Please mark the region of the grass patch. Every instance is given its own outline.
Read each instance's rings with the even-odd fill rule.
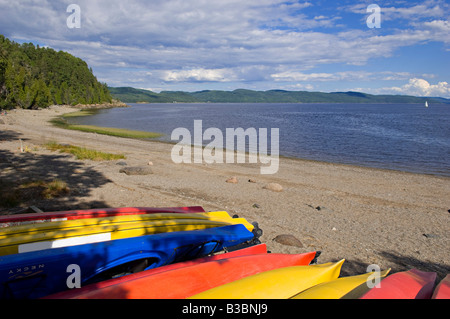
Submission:
[[[40,181],[36,181],[25,183],[19,186],[20,193],[28,193],[27,195],[23,194],[21,196],[28,197],[36,197],[40,196],[46,199],[50,199],[64,195],[69,193],[70,190],[66,182],[56,179],[50,182]],[[34,196],[33,193],[37,193]]]
[[[88,125],[70,124],[64,119],[70,117],[85,116],[95,114],[93,110],[84,110],[76,112],[67,114],[62,117],[56,118],[50,121],[54,125],[63,128],[67,129],[80,131],[112,136],[118,137],[140,139],[152,139],[157,138],[163,136],[163,134],[151,132],[132,130],[116,128],[103,127]]]
[[[69,194],[70,190],[66,182],[58,179],[55,179],[49,182],[40,180],[23,183],[19,185],[11,185],[0,184],[0,207],[13,208],[25,203],[30,203],[37,200],[46,199],[51,199],[63,196]]]
[[[121,154],[115,154],[102,152],[95,150],[88,149],[71,145],[65,145],[59,144],[55,142],[51,142],[44,145],[46,148],[52,151],[58,151],[61,153],[68,153],[74,155],[77,159],[82,160],[105,161],[110,161],[114,160],[125,159],[125,155]]]
[[[97,109],[83,109],[81,110],[69,113],[62,115],[63,118],[69,118],[76,117],[89,116],[93,115],[98,114],[99,110]]]

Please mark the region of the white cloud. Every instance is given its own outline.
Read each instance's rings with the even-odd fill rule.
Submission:
[[[316,2],[283,0],[224,0],[220,1],[202,0],[131,0],[127,1],[111,0],[76,0],[81,9],[81,29],[68,29],[66,25],[67,7],[73,0],[48,1],[23,0],[19,1],[0,0],[0,30],[4,35],[31,41],[69,52],[85,60],[94,70],[98,78],[115,86],[126,83],[141,87],[160,87],[168,83],[195,82],[239,82],[244,83],[261,81],[278,82],[294,81],[303,82],[362,81],[374,75],[364,71],[328,72],[305,72],[329,64],[363,66],[375,58],[392,56],[398,48],[423,43],[431,40],[450,44],[450,23],[446,18],[447,6],[442,1],[426,1],[422,4],[400,7],[388,7],[384,14],[392,17],[396,15],[404,19],[417,13],[420,18],[432,18],[425,21],[414,19],[409,28],[374,33],[363,25],[360,29],[336,28],[336,22],[345,23],[338,13],[330,14],[330,10],[321,10]],[[412,78],[411,74],[383,74],[387,80]],[[350,8],[366,15],[364,4]],[[329,32],[320,31],[325,27]]]
[[[418,4],[411,4],[411,1],[401,3],[400,1],[397,6],[389,6],[389,4],[384,4],[380,3],[382,20],[389,21],[395,20],[397,19],[415,21],[422,18],[437,18],[446,17],[449,7],[444,1],[438,0],[428,0]],[[368,3],[359,3],[344,7],[341,9],[351,12],[367,16],[371,13],[367,13]],[[407,6],[398,6],[402,4]]]
[[[226,69],[210,69],[196,68],[196,69],[176,71],[168,71],[164,72],[163,79],[165,81],[171,82],[194,81],[203,81],[210,82],[208,81],[218,82],[222,82],[233,81],[237,80],[236,76],[232,70]]]
[[[413,95],[415,96],[450,97],[450,84],[444,81],[436,84],[431,84],[427,81],[423,79],[418,78],[410,79],[408,83],[400,87],[383,88],[382,91],[389,91],[394,92],[398,94]]]

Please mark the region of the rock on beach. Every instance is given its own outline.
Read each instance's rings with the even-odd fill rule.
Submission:
[[[273,240],[274,241],[283,245],[292,246],[296,247],[303,248],[303,244],[302,243],[299,239],[292,235],[287,234],[283,234],[275,237]]]
[[[148,175],[153,174],[152,168],[148,166],[145,166],[141,167],[127,167],[120,169],[119,173],[124,173],[128,175]]]
[[[283,187],[280,184],[276,183],[270,183],[266,185],[262,188],[275,192],[281,192],[283,191]]]
[[[238,179],[236,177],[232,177],[228,179],[227,178],[226,183],[238,184],[236,183],[238,183]]]

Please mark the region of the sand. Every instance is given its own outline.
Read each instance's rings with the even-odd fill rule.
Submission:
[[[33,205],[44,211],[133,206],[147,207],[202,206],[207,211],[225,211],[258,223],[263,232],[261,239],[271,252],[295,254],[310,251],[321,251],[319,263],[346,259],[341,275],[364,274],[370,264],[378,265],[382,270],[390,268],[395,272],[413,268],[437,272],[439,280],[450,271],[449,234],[450,178],[304,160],[281,158],[279,172],[274,175],[260,175],[260,164],[175,164],[170,157],[173,145],[159,142],[134,140],[60,129],[48,124],[49,119],[75,109],[64,105],[42,110],[13,110],[0,117],[0,176],[4,181],[19,184],[25,181],[60,179],[67,182],[71,192],[51,200],[31,199],[21,204],[22,208]],[[75,160],[73,156],[47,150],[42,144],[53,141],[127,155],[125,160],[97,162]],[[153,174],[141,176],[130,176],[119,172],[123,167],[148,166],[150,161]],[[278,235],[292,235],[298,239],[295,247],[273,241]],[[283,189],[280,193],[263,188],[269,183],[278,183]],[[0,207],[3,213],[19,212],[21,208],[6,209]],[[226,183],[232,177],[236,177],[238,183]],[[20,139],[25,152],[20,152]]]

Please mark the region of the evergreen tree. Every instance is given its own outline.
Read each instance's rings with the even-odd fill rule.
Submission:
[[[36,47],[31,43],[17,44],[0,34],[0,107],[5,108],[19,107],[24,108],[43,108],[53,104],[85,104],[111,102],[112,98],[106,84],[99,83],[92,71],[84,61],[62,51],[57,52],[53,49]]]

